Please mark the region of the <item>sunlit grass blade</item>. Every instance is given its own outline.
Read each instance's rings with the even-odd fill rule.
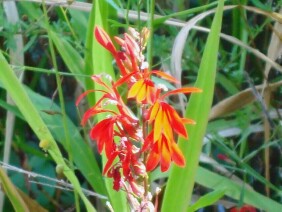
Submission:
[[[171,211],[175,210],[180,211],[185,211],[190,203],[194,185],[196,172],[197,168],[198,168],[199,158],[201,151],[203,138],[205,134],[208,121],[208,117],[212,102],[213,97],[215,80],[217,61],[217,57],[219,45],[219,35],[221,28],[224,1],[220,0],[218,6],[207,41],[200,66],[197,80],[195,86],[203,90],[203,93],[199,94],[193,94],[189,101],[185,116],[191,118],[196,121],[196,125],[187,127],[190,139],[187,141],[183,139],[179,139],[179,145],[185,156],[186,160],[186,167],[182,169],[176,166],[173,166],[169,177],[163,201],[162,211]]]
[[[88,62],[87,66],[92,67],[93,74],[100,74],[102,73],[110,75],[115,80],[115,75],[112,64],[112,58],[109,52],[102,47],[93,36],[93,31],[89,30],[87,36],[88,45],[88,49],[90,49],[92,54],[87,57],[92,63],[92,64]],[[88,25],[89,29],[94,29],[94,26],[98,26],[102,27],[107,32],[109,28],[107,22],[110,15],[115,15],[115,12],[111,13],[112,9],[106,1],[95,0],[94,3],[95,7],[93,7],[90,16],[90,22],[94,19],[93,25],[89,26]],[[125,192],[116,192],[113,188],[113,183],[112,179],[105,178],[105,182],[108,192],[110,202],[112,206],[115,211],[127,211],[128,209],[126,202]],[[95,96],[96,100],[100,98],[102,93],[96,91]],[[94,86],[95,89],[103,89],[96,83]],[[103,154],[103,164],[107,163],[106,162],[106,158]],[[104,117],[100,115],[96,117],[98,117],[98,121],[104,118]]]
[[[84,67],[84,63],[83,59],[78,52],[78,51],[63,38],[59,36],[53,31],[50,30],[50,34],[51,38],[55,45],[57,50],[64,61],[70,72],[74,74],[81,74]],[[80,84],[84,89],[85,87],[85,85],[84,78],[76,77],[76,79]]]
[[[172,18],[184,16],[188,16],[188,15],[203,11],[204,11],[211,8],[216,6],[218,3],[218,1],[214,2],[212,2],[212,3],[197,7],[182,11],[174,13],[168,14],[168,15],[157,18],[154,20],[154,24],[160,24],[164,22],[170,18]]]
[[[43,121],[38,112],[25,91],[23,87],[19,81],[16,77],[3,55],[0,51],[0,66],[3,68],[0,72],[0,80],[2,84],[7,91],[10,95],[30,126],[34,132],[42,142],[42,145],[44,142],[45,147],[48,152],[52,157],[56,163],[62,165],[64,168],[64,173],[67,178],[72,184],[82,199],[88,211],[95,211],[95,210],[89,201],[83,193],[80,186],[79,182],[74,173],[67,165],[52,135]]]
[[[16,212],[24,211],[28,211],[28,207],[27,206],[21,197],[16,188],[10,180],[9,178],[1,166],[0,168],[0,178],[1,186],[3,189],[8,198],[11,202]]]
[[[215,190],[199,198],[192,206],[188,208],[188,212],[192,212],[205,207],[211,205],[216,202],[223,197],[227,189],[227,188],[228,187],[216,190]]]

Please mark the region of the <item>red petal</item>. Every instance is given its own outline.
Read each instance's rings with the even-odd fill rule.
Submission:
[[[163,136],[161,148],[161,171],[164,172],[168,170],[170,166],[171,160],[171,154],[169,150],[170,149],[169,146],[171,144],[169,144],[167,139]]]
[[[116,82],[114,85],[116,87],[122,84],[130,79],[130,77],[131,77],[137,73],[139,72],[132,72],[128,74],[127,74],[122,77],[117,81]]]
[[[101,27],[97,26],[96,26],[94,31],[95,37],[100,44],[114,55],[116,54],[116,49],[111,40],[109,36]]]
[[[152,151],[149,156],[146,164],[146,168],[147,172],[152,171],[158,164],[160,160],[160,155],[156,153],[153,151]]]
[[[93,75],[91,78],[93,81],[101,85],[109,90],[111,90],[109,86],[104,83],[101,79],[102,75]]]
[[[117,113],[111,110],[105,109],[103,109],[99,108],[94,106],[94,107],[91,108],[85,112],[82,118],[81,124],[84,125],[85,125],[85,124],[90,117],[100,113],[108,112],[111,113],[115,114]]]
[[[184,124],[196,124],[196,122],[194,120],[186,118],[183,118],[181,119]]]
[[[145,139],[141,152],[142,150],[142,152],[148,150],[149,147],[154,143],[153,138],[153,132],[151,132]]]
[[[183,167],[185,166],[185,159],[181,151],[177,145],[176,143],[172,143],[172,159],[178,166]]]
[[[173,107],[172,107],[168,104],[164,102],[161,103],[163,108],[166,112],[166,113],[170,120],[169,119],[172,128],[179,134],[180,134],[186,138],[188,137],[187,132],[185,127],[181,119]]]
[[[77,107],[78,105],[83,98],[88,94],[92,92],[95,92],[95,90],[89,90],[85,92],[80,95],[77,99],[75,104],[76,104]]]
[[[90,133],[90,137],[92,140],[96,140],[98,148],[98,152],[101,153],[103,149],[104,145],[105,145],[107,157],[108,155],[109,157],[112,151],[113,137],[113,125],[112,118],[108,118],[103,120],[98,123],[91,129]]]
[[[109,158],[105,166],[103,171],[103,175],[105,175],[108,171],[112,164],[118,154],[118,152],[116,152],[112,153],[112,154]]]
[[[171,82],[179,84],[180,83],[177,79],[170,75],[164,72],[156,70],[152,70],[154,71],[150,72],[158,76]]]
[[[116,42],[117,43],[121,46],[123,46],[125,42],[122,38],[115,36],[114,35],[114,39]]]
[[[136,62],[136,57],[134,53],[134,50],[133,50],[131,45],[126,42],[126,47],[128,48],[130,59],[132,65],[131,66],[133,72],[135,72],[139,70],[138,66]]]
[[[163,99],[169,95],[172,95],[181,93],[185,94],[198,92],[202,92],[202,90],[198,88],[192,87],[188,87],[186,88],[181,88],[170,91],[161,96],[162,100]]]

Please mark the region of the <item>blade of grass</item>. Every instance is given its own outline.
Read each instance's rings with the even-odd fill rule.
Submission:
[[[49,22],[49,18],[46,7],[45,0],[43,0],[43,6],[44,22],[46,26],[48,39],[48,43],[49,49],[52,65],[54,67],[55,75],[56,82],[59,99],[61,107],[61,110],[63,122],[63,130],[65,135],[66,145],[66,153],[67,153],[70,166],[73,166],[73,155],[71,150],[70,141],[70,132],[67,126],[67,119],[64,96],[62,86],[62,81],[60,77],[55,52],[55,48],[50,34],[52,33],[51,25]],[[79,196],[76,190],[74,190],[75,207],[77,212],[80,212],[79,200]]]
[[[201,197],[190,207],[189,207],[187,212],[192,212],[202,208],[213,204],[219,200],[223,197],[227,189],[228,188],[223,188],[221,189],[215,190]]]
[[[5,131],[4,151],[3,152],[3,162],[9,163],[10,157],[10,153],[12,142],[14,129],[15,119],[15,115],[8,111],[6,116]],[[23,43],[23,38],[21,33],[17,33],[12,36],[13,44],[14,42],[15,47],[10,49],[9,53],[10,55],[10,63],[14,65],[22,65],[24,64]],[[13,25],[16,25],[19,21],[19,16],[17,8],[15,2],[3,2],[3,7],[7,18],[7,22]],[[0,211],[2,211],[4,203],[4,197],[2,192],[0,192]],[[20,81],[22,82],[24,77],[24,73],[16,72],[15,72]],[[9,103],[14,104],[11,98],[8,94],[7,97],[7,103]],[[19,28],[19,32],[21,32],[21,28]]]
[[[89,18],[86,36],[86,40],[85,54],[84,58],[85,64],[84,68],[83,73],[90,76],[93,75],[93,68],[94,70],[93,63],[93,59],[92,55],[93,51],[93,36],[95,17],[95,8],[93,4],[92,7],[89,17]],[[90,90],[94,88],[94,84],[91,78],[86,78],[85,81],[85,86],[86,90]],[[94,105],[95,103],[95,96],[93,95],[88,95],[87,98],[89,105]]]
[[[30,126],[38,137],[42,143],[40,144],[46,144],[45,148],[52,157],[56,163],[62,165],[64,168],[64,174],[72,184],[82,199],[88,211],[95,211],[95,210],[89,201],[83,193],[81,189],[79,182],[72,170],[68,167],[64,160],[60,151],[53,137],[45,124],[25,91],[23,87],[15,75],[1,52],[0,53],[0,66],[2,67],[2,71],[0,73],[0,80],[3,85],[12,98],[15,103],[16,104]]]
[[[17,191],[23,200],[27,205],[27,206],[31,212],[33,211],[40,212],[48,212],[48,210],[47,210],[40,205],[33,199],[30,197],[25,193],[19,189],[17,189]]]
[[[109,52],[102,47],[93,36],[93,31],[89,31],[90,34],[87,35],[88,39],[92,39],[92,41],[89,41],[89,44],[92,44],[91,48],[92,56],[92,60],[91,58],[93,69],[90,70],[95,71],[91,74],[99,74],[103,73],[111,76],[114,81],[115,76],[112,64],[112,58]],[[102,0],[94,0],[94,7],[91,12],[90,17],[94,17],[93,26],[90,26],[90,29],[93,29],[97,25],[101,27],[106,31],[108,31],[108,19],[111,15],[116,16],[112,10],[106,0],[100,1]],[[124,192],[116,192],[113,188],[113,183],[112,179],[105,178],[105,182],[108,192],[110,201],[114,211],[127,211],[128,209],[126,202],[126,197]],[[101,93],[95,92],[95,98],[96,100],[101,97]],[[107,159],[104,153],[102,156],[103,164],[105,164]],[[98,121],[104,119],[105,113],[104,115],[98,116]],[[94,88],[97,89],[104,89],[96,84],[95,83]]]
[[[162,211],[174,211],[172,210],[182,211],[186,210],[191,199],[194,185],[196,172],[198,167],[200,152],[201,154],[202,143],[208,121],[208,117],[212,102],[213,97],[217,62],[217,56],[219,45],[219,35],[221,28],[224,1],[220,0],[217,9],[208,38],[206,46],[204,51],[202,60],[200,65],[198,77],[195,86],[202,89],[204,93],[193,95],[190,98],[185,117],[193,118],[196,122],[196,126],[188,126],[187,128],[190,135],[189,141],[185,141],[184,139],[179,139],[179,145],[184,154],[187,163],[185,168],[180,168],[174,165],[173,166],[168,181],[163,201]]]
[[[76,49],[72,47],[69,42],[67,42],[64,38],[57,35],[54,31],[50,30],[50,32],[49,34],[56,47],[57,50],[67,66],[71,73],[76,74],[81,74],[84,67],[84,63],[83,59],[79,54]],[[84,79],[77,77],[76,78],[76,79],[80,84],[83,88],[85,88],[85,84]]]
[[[216,6],[218,3],[218,1],[216,1],[209,4],[205,4],[205,5],[193,8],[187,10],[181,11],[174,13],[169,14],[165,16],[155,16],[158,17],[154,20],[154,24],[161,24],[168,20],[168,19],[178,17],[188,16],[188,15],[203,11],[204,11],[211,8]]]
[[[16,212],[25,211],[29,211],[28,207],[27,206],[23,200],[15,187],[7,175],[2,167],[0,167],[0,178],[1,186],[5,192],[5,193],[11,202]]]

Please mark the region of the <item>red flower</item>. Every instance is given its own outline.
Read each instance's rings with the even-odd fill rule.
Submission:
[[[155,141],[154,142],[153,136],[154,132],[153,132],[149,134],[144,143],[144,145],[142,151],[145,151],[150,149],[148,159],[146,165],[146,169],[147,171],[151,171],[158,165],[159,161],[161,166],[161,171],[163,172],[167,171],[170,166],[171,161],[174,161],[177,165],[181,167],[185,166],[185,160],[183,155],[181,151],[177,145],[174,140],[168,140],[166,136],[162,133],[159,138]]]
[[[234,207],[230,209],[230,212],[255,212],[257,211],[253,206],[249,205],[245,205],[241,207]]]
[[[101,27],[96,27],[94,31],[95,37],[98,42],[112,54],[121,73],[121,77],[114,83],[108,76],[106,82],[101,74],[92,76],[92,80],[101,86],[101,90],[91,90],[87,91],[80,96],[75,104],[78,104],[87,95],[92,92],[100,92],[101,96],[94,105],[89,108],[84,114],[82,118],[81,124],[85,125],[91,117],[103,113],[107,116],[92,126],[90,132],[90,138],[97,143],[98,152],[101,154],[104,149],[107,159],[102,174],[114,179],[113,187],[116,191],[123,189],[138,196],[143,196],[145,191],[144,188],[147,171],[151,171],[159,164],[163,172],[168,170],[172,161],[177,165],[182,167],[185,166],[185,159],[181,151],[175,141],[175,135],[188,138],[188,134],[186,129],[185,124],[194,124],[192,120],[180,117],[176,110],[165,101],[166,96],[177,94],[187,94],[195,92],[202,92],[197,88],[180,88],[164,93],[164,86],[156,83],[151,78],[152,74],[165,80],[171,83],[179,83],[175,78],[161,71],[156,70],[150,71],[142,53],[144,49],[150,32],[146,28],[139,33],[131,28],[129,34],[125,33],[123,39],[115,37],[116,42],[121,48],[116,48],[108,34]],[[126,98],[135,100],[137,106],[141,107],[140,113],[135,116],[131,110],[127,107],[126,102],[121,96],[118,90],[119,86],[126,84],[127,92]]]
[[[104,30],[98,26],[96,26],[94,32],[95,36],[98,42],[106,49],[111,52],[120,70],[122,75],[124,76],[132,72],[140,71],[138,67],[142,67],[142,65],[144,58],[140,57],[140,53],[144,47],[145,44],[148,37],[148,30],[143,30],[141,34],[140,35],[140,41],[135,41],[139,38],[139,33],[138,32],[131,29],[132,33],[137,33],[138,35],[134,38],[130,35],[126,33],[124,35],[124,39],[118,38],[120,37],[115,37],[115,41],[120,45],[122,50],[120,51],[116,50],[116,49],[113,43],[110,38]]]
[[[115,150],[114,140],[114,136],[127,136],[136,140],[138,139],[137,131],[138,127],[138,119],[133,116],[133,115],[124,103],[117,90],[114,84],[110,87],[102,81],[100,75],[95,75],[91,78],[96,82],[103,86],[107,90],[91,90],[84,93],[79,97],[76,103],[78,105],[83,97],[91,92],[101,92],[103,93],[102,97],[98,100],[96,104],[86,111],[83,116],[81,122],[84,126],[89,119],[89,118],[96,115],[100,113],[108,113],[112,116],[102,120],[91,128],[90,133],[90,138],[96,142],[98,147],[98,152],[101,153],[105,146],[106,157],[107,155],[108,159]],[[116,105],[119,113],[116,112],[111,109],[106,109],[107,105]]]
[[[141,187],[137,185],[136,180],[136,176],[140,177],[145,175],[145,167],[143,163],[139,161],[139,150],[127,140],[128,139],[124,137],[120,139],[120,144],[114,153],[112,153],[107,162],[104,169],[103,173],[110,177],[114,178],[114,189],[118,191],[120,187],[117,185],[121,185],[122,181],[128,181],[131,188],[131,191],[137,195],[142,195],[144,191]],[[122,178],[121,176],[120,169],[122,169]],[[113,163],[114,161],[118,161],[114,164]],[[116,159],[118,156],[118,160]]]
[[[176,144],[174,140],[174,132],[183,137],[188,138],[188,134],[185,127],[185,124],[194,124],[194,121],[186,118],[181,118],[172,106],[162,100],[170,94],[183,93],[199,92],[202,90],[195,88],[183,88],[171,91],[159,97],[157,101],[150,107],[148,111],[147,118],[148,123],[153,125],[152,130],[148,137],[145,140],[144,146],[142,152],[151,148],[152,150],[149,154],[148,160],[146,164],[147,172],[153,170],[157,165],[160,161],[161,167],[161,171],[166,171],[169,167],[172,160],[179,166],[185,166],[185,160],[181,151]]]
[[[98,151],[101,155],[101,153],[105,145],[105,151],[108,158],[115,149],[114,147],[115,147],[113,139],[114,135],[114,125],[116,121],[114,116],[109,118],[105,119],[96,124],[91,130],[90,133],[90,137],[91,139],[97,141]]]

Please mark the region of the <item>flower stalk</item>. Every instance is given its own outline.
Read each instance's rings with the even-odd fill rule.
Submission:
[[[175,140],[176,135],[188,138],[188,134],[184,124],[195,124],[192,120],[180,117],[174,108],[166,102],[166,97],[179,93],[188,94],[202,91],[197,88],[183,88],[167,91],[166,86],[155,83],[150,76],[154,75],[171,83],[179,83],[176,79],[168,74],[159,70],[151,70],[143,55],[149,36],[149,29],[143,28],[140,33],[129,27],[129,33],[125,33],[123,38],[117,37],[113,37],[120,49],[117,49],[110,37],[102,28],[96,27],[94,33],[95,37],[99,43],[111,53],[114,58],[121,75],[117,81],[113,81],[108,75],[96,75],[92,76],[92,80],[103,87],[103,90],[89,90],[83,93],[78,99],[76,103],[78,105],[81,99],[93,92],[100,92],[102,95],[98,101],[84,113],[81,123],[83,125],[93,117],[99,114],[106,114],[104,119],[94,124],[89,133],[91,139],[96,143],[99,154],[105,151],[107,161],[103,169],[103,175],[113,179],[113,188],[117,191],[122,190],[126,191],[128,200],[133,210],[154,210],[149,184],[148,173],[160,165],[162,172],[169,170],[172,161],[181,167],[185,167],[185,159]],[[118,91],[121,86],[126,87],[127,91],[125,98]]]

